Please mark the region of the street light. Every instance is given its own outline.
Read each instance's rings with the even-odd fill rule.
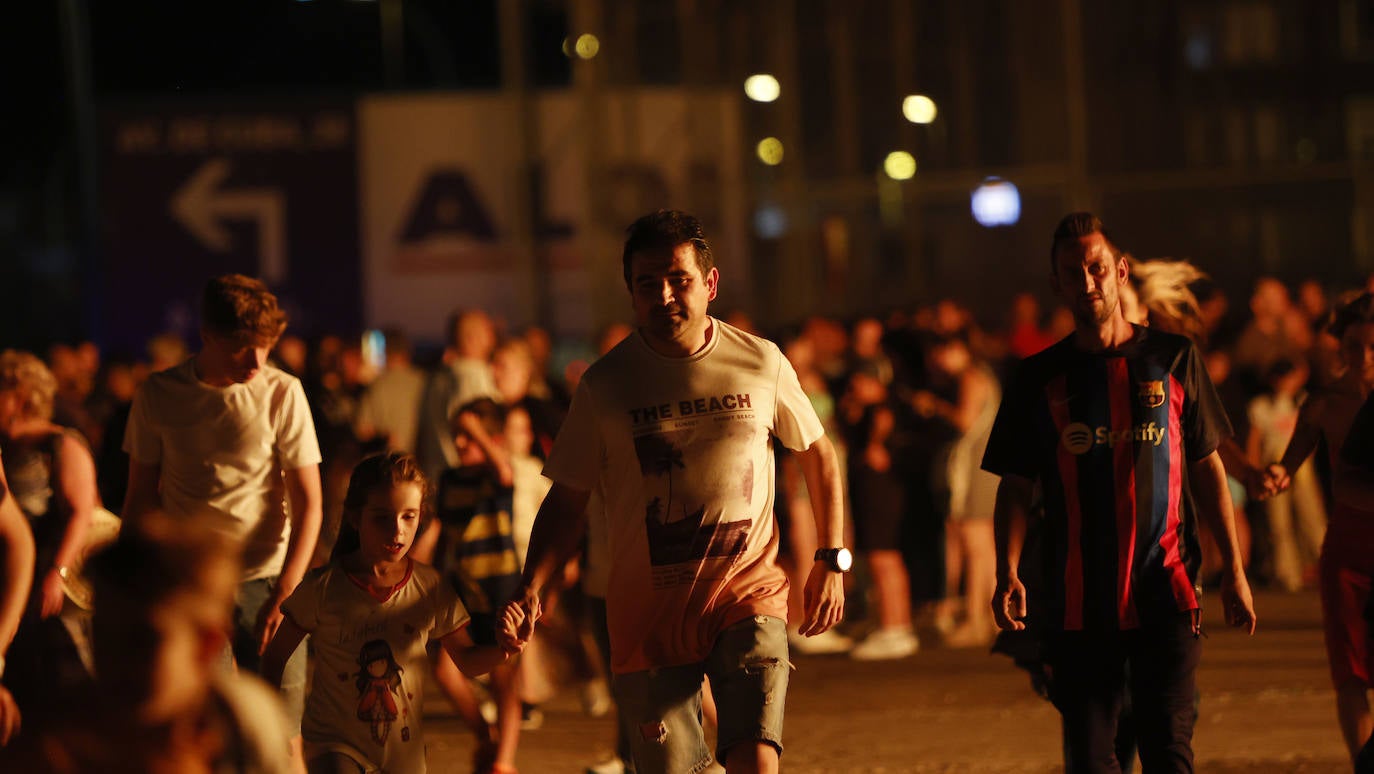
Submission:
[[[883,170],[887,176],[894,180],[903,181],[913,177],[917,169],[916,159],[907,151],[895,151],[888,154],[883,163]]]
[[[973,216],[980,225],[988,228],[1013,225],[1019,221],[1021,202],[1018,189],[1011,182],[995,177],[989,177],[971,194],[970,203]]]
[[[600,41],[594,34],[584,33],[575,39],[565,38],[562,45],[563,54],[569,58],[575,57],[585,60],[589,60],[595,57],[599,51]]]
[[[784,147],[782,143],[778,138],[769,136],[765,138],[758,143],[756,147],[756,153],[761,162],[769,166],[775,166],[781,163],[784,157]]]
[[[937,114],[937,107],[933,100],[927,96],[918,94],[905,96],[902,105],[902,111],[905,118],[912,123],[921,124],[929,124],[933,122]]]
[[[744,83],[744,90],[746,95],[750,100],[767,103],[775,101],[780,95],[780,85],[776,78],[770,74],[764,73],[758,73],[747,78]]]

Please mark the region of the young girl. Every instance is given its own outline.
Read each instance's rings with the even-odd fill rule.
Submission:
[[[286,660],[306,634],[313,634],[314,677],[301,726],[309,772],[426,771],[422,729],[423,675],[427,670],[426,642],[437,639],[463,673],[477,676],[506,661],[509,654],[494,646],[476,647],[466,629],[470,616],[452,589],[433,568],[414,561],[407,555],[426,509],[426,481],[413,457],[399,452],[366,458],[354,468],[344,501],[342,518],[357,531],[359,546],[309,574],[282,607],[286,617],[263,656],[263,675],[277,685]]]

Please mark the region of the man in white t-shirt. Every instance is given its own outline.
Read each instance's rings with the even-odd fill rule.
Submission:
[[[589,368],[582,380],[544,471],[554,484],[535,521],[521,593],[505,608],[501,634],[511,645],[528,640],[541,613],[539,595],[585,534],[588,495],[600,485],[604,496],[610,558],[607,609],[615,692],[640,774],[701,770],[710,759],[699,720],[701,679],[709,677],[720,714],[716,755],[729,771],[777,771],[788,673],[786,626],[788,582],[776,562],[779,538],[774,526],[773,439],[798,452],[814,502],[820,550],[806,585],[804,635],[815,635],[837,624],[843,613],[843,574],[850,556],[842,544],[843,518],[841,480],[835,453],[793,370],[775,345],[707,316],[707,305],[716,295],[719,277],[699,221],[687,213],[660,210],[631,224],[622,256],[638,330]]]
[[[286,327],[286,316],[262,281],[239,275],[224,275],[208,282],[202,298],[201,350],[186,362],[150,376],[135,395],[123,445],[130,459],[129,485],[122,517],[131,524],[158,508],[174,517],[200,519],[232,537],[242,548],[243,574],[236,601],[232,649],[239,666],[257,672],[260,654],[284,618],[280,606],[307,572],[322,521],[319,444],[300,380],[267,363],[267,355]],[[283,686],[290,717],[299,721],[305,685],[305,648],[299,649],[291,660]]]

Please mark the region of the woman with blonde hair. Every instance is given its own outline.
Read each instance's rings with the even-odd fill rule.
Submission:
[[[86,631],[89,615],[68,598],[98,501],[93,455],[78,432],[51,422],[58,381],[40,359],[30,353],[8,350],[0,354],[0,446],[5,474],[15,499],[31,526],[37,549],[31,602],[8,657],[7,681],[24,711],[39,710],[63,688],[79,684],[89,676],[91,659]]]

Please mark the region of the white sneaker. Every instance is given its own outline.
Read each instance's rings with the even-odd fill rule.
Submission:
[[[607,716],[614,707],[614,703],[607,684],[603,678],[595,678],[583,684],[581,691],[581,699],[583,711],[591,718],[601,718]]]
[[[910,628],[885,628],[874,631],[850,651],[850,658],[863,661],[899,659],[914,655],[919,649],[919,640]]]
[[[816,635],[808,637],[792,631],[788,631],[788,643],[791,651],[804,655],[828,655],[849,652],[854,646],[854,641],[850,638],[831,629]]]
[[[613,756],[597,763],[588,766],[585,770],[586,774],[624,774],[626,770],[625,764],[617,757]]]

